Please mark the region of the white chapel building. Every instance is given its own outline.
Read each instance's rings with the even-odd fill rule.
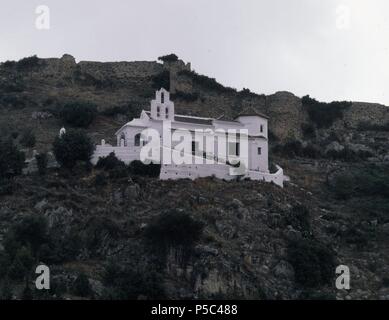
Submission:
[[[117,146],[111,146],[102,140],[101,145],[97,145],[91,161],[95,165],[99,158],[107,156],[114,151],[117,158],[128,164],[135,160],[141,160],[141,149],[149,143],[145,135],[148,129],[154,129],[154,132],[158,132],[161,141],[160,156],[161,169],[160,174],[160,179],[182,179],[186,178],[193,179],[210,176],[214,176],[221,179],[231,180],[239,178],[249,178],[253,180],[262,180],[283,186],[284,178],[282,167],[277,166],[277,172],[270,174],[268,163],[268,117],[257,112],[241,114],[233,120],[207,118],[175,114],[174,102],[170,100],[170,95],[168,91],[162,88],[156,92],[156,97],[151,102],[150,111],[143,110],[139,117],[125,124],[116,132]],[[166,138],[166,129],[173,137],[176,132],[185,131],[190,134],[189,150],[184,150],[192,161],[178,164],[173,161],[167,161],[167,154],[171,159],[179,142]],[[233,163],[231,159],[240,165],[240,170]],[[242,171],[241,162],[245,164]],[[231,132],[238,132],[232,135]]]

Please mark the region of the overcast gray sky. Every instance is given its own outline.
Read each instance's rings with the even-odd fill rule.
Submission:
[[[245,87],[259,93],[270,94],[284,89],[300,96],[307,94],[324,101],[345,100],[376,102],[389,105],[389,0],[192,0],[43,0],[0,0],[0,61],[13,60],[35,54],[41,57],[59,57],[66,53],[72,54],[77,60],[114,61],[154,60],[159,56],[173,52],[185,61],[190,61],[197,72],[213,77],[225,85],[241,89]],[[40,30],[36,28],[36,8],[40,5],[46,5],[50,10],[50,30]]]

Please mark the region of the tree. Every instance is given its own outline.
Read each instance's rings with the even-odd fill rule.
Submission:
[[[76,165],[77,161],[82,161],[89,162],[94,150],[94,145],[89,137],[84,132],[77,130],[70,130],[60,136],[56,137],[56,138],[53,144],[53,151],[57,161],[59,162],[61,166],[67,168],[71,169]]]
[[[158,60],[165,62],[174,62],[178,61],[178,56],[176,54],[172,53],[173,54],[170,54],[158,57]]]
[[[34,133],[31,128],[26,128],[28,129],[23,130],[22,134],[20,138],[20,143],[23,147],[30,148],[34,147],[36,142],[36,138]]]
[[[333,251],[326,246],[316,241],[307,239],[300,239],[302,240],[297,240],[290,243],[287,253],[289,262],[292,264],[295,272],[295,279],[298,284],[305,288],[316,288],[330,284],[331,281],[334,274],[335,266],[335,257]]]
[[[79,296],[84,297],[86,297],[92,293],[92,291],[88,277],[83,273],[80,273],[76,279],[74,283],[74,293]]]
[[[8,140],[4,141],[0,140],[0,178],[11,178],[22,173],[22,170],[24,166],[25,161],[25,157],[24,153],[19,151],[12,141]]]
[[[156,244],[166,246],[180,246],[188,248],[192,247],[200,238],[203,232],[204,224],[200,221],[195,220],[188,214],[180,212],[176,210],[172,210],[159,215],[155,218],[152,221],[146,229],[146,237]]]
[[[82,127],[86,128],[92,123],[95,118],[97,114],[97,109],[96,105],[90,103],[82,102],[73,102],[65,105],[61,111],[60,116],[64,122],[72,126],[77,127]]]
[[[36,162],[37,162],[38,172],[41,175],[45,175],[47,168],[48,160],[47,153],[40,153],[35,156]]]

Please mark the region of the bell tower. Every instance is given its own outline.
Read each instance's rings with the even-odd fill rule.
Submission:
[[[170,93],[166,90],[163,88],[159,89],[161,90],[156,91],[156,97],[155,99],[151,101],[151,118],[157,120],[167,120],[174,121],[174,104],[175,103],[170,100]]]

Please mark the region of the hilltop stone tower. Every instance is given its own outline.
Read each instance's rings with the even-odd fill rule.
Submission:
[[[182,81],[182,79],[179,79],[179,73],[182,71],[191,71],[191,66],[190,62],[186,63],[182,60],[180,59],[176,61],[164,61],[163,64],[164,68],[170,72],[170,93],[174,94],[178,91],[185,92],[191,92],[192,87],[192,83],[189,81]]]

